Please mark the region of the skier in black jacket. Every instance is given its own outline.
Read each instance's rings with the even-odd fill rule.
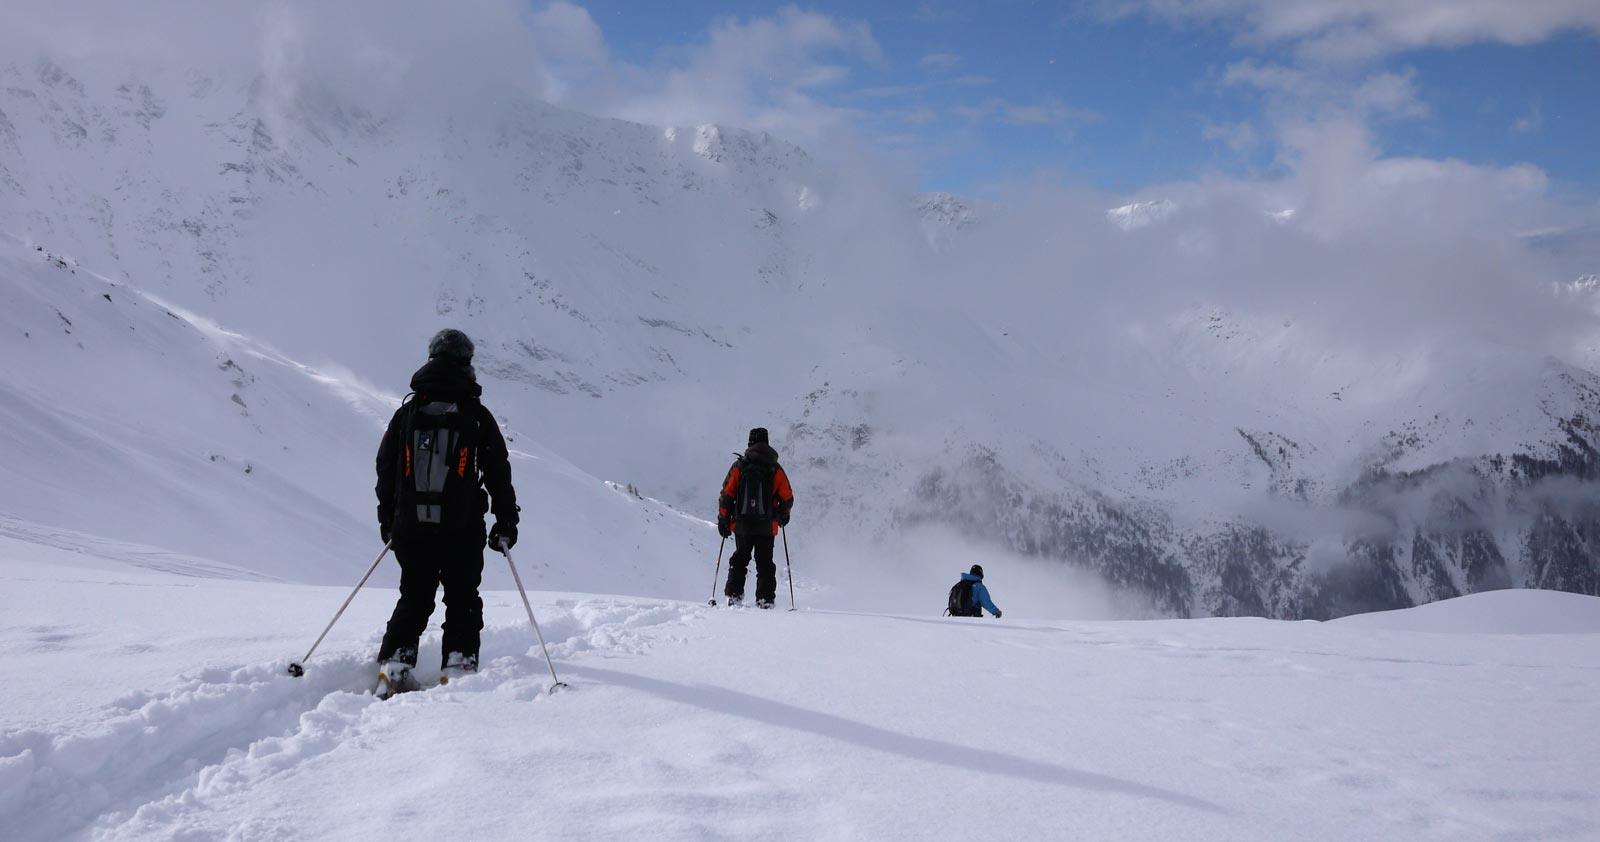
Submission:
[[[486,539],[484,515],[492,510],[496,523],[487,533],[487,545],[497,550],[515,545],[519,519],[506,445],[494,416],[479,401],[482,391],[471,365],[474,348],[470,339],[459,330],[445,329],[430,340],[428,362],[411,377],[413,394],[392,417],[376,456],[378,516],[382,538],[391,545],[401,569],[400,594],[380,648],[378,694],[383,697],[418,686],[409,673],[416,664],[419,640],[435,607],[434,596],[441,583],[444,590],[442,681],[476,670],[483,624],[480,588]]]

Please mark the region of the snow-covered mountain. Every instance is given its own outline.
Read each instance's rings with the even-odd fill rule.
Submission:
[[[1108,210],[1106,214],[1108,220],[1124,231],[1132,231],[1158,223],[1170,217],[1180,209],[1171,199],[1157,199],[1131,203]]]
[[[709,516],[717,482],[748,426],[771,426],[800,495],[794,530],[807,551],[805,574],[834,599],[910,600],[972,561],[1013,556],[1016,569],[1086,569],[1163,613],[1325,617],[1515,584],[1597,593],[1599,380],[1575,361],[1465,338],[1372,348],[1253,299],[1148,303],[1137,290],[1104,301],[1083,293],[1082,280],[1106,271],[1096,264],[996,264],[1026,231],[1102,240],[1127,264],[1174,253],[1203,273],[1222,246],[1185,199],[1049,220],[940,195],[911,199],[898,185],[822,162],[782,140],[727,127],[659,128],[591,117],[510,95],[491,109],[376,106],[315,83],[184,67],[124,68],[50,61],[0,65],[0,230],[17,238],[0,261],[6,328],[8,421],[51,445],[1,455],[8,516],[218,559],[254,573],[305,581],[340,581],[370,557],[370,452],[431,331],[453,324],[477,338],[487,401],[531,457],[518,485],[552,566],[550,587],[683,596],[716,552],[704,525],[673,513]],[[636,557],[662,543],[637,528],[683,536],[675,560]],[[1297,221],[1261,213],[1256,238],[1292,236]],[[634,486],[661,504],[620,495],[599,480]],[[1067,584],[1035,594],[1045,612]],[[904,583],[858,593],[863,579]],[[918,539],[954,530],[960,542]]]

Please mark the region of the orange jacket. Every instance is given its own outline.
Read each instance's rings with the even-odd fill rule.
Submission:
[[[742,459],[731,466],[723,484],[719,500],[719,521],[724,519],[729,522],[731,531],[736,532],[740,531],[738,522],[733,516],[733,505],[739,489]],[[781,465],[776,465],[774,474],[772,508],[774,512],[786,513],[792,509],[794,497],[790,483],[784,470]],[[773,518],[770,522],[771,534],[776,538],[780,529],[779,521]],[[759,524],[747,524],[744,532],[755,535],[761,528]]]

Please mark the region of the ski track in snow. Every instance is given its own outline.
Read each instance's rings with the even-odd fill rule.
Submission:
[[[489,660],[477,675],[441,688],[429,685],[437,674],[426,659],[434,653],[425,646],[419,674],[427,691],[380,702],[369,694],[374,675],[372,661],[353,653],[313,659],[300,680],[286,676],[287,662],[202,670],[183,678],[179,688],[161,693],[135,692],[113,702],[96,728],[57,733],[29,729],[0,737],[0,814],[15,816],[6,836],[16,842],[69,838],[89,828],[96,839],[180,838],[187,819],[208,801],[247,791],[253,785],[346,744],[360,749],[393,718],[392,706],[450,703],[463,694],[489,693],[516,701],[534,701],[549,691],[549,675],[532,629],[525,625],[487,627],[482,634],[485,652],[526,651]],[[554,659],[590,652],[612,657],[642,654],[652,643],[642,632],[655,626],[692,621],[700,612],[693,607],[619,600],[565,600],[542,623]]]

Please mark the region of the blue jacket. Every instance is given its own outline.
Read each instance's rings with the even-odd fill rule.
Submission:
[[[996,618],[1001,617],[1001,611],[994,605],[988,591],[981,578],[971,573],[961,573],[961,581],[970,581],[975,583],[972,589],[974,599],[981,608],[985,609]]]

